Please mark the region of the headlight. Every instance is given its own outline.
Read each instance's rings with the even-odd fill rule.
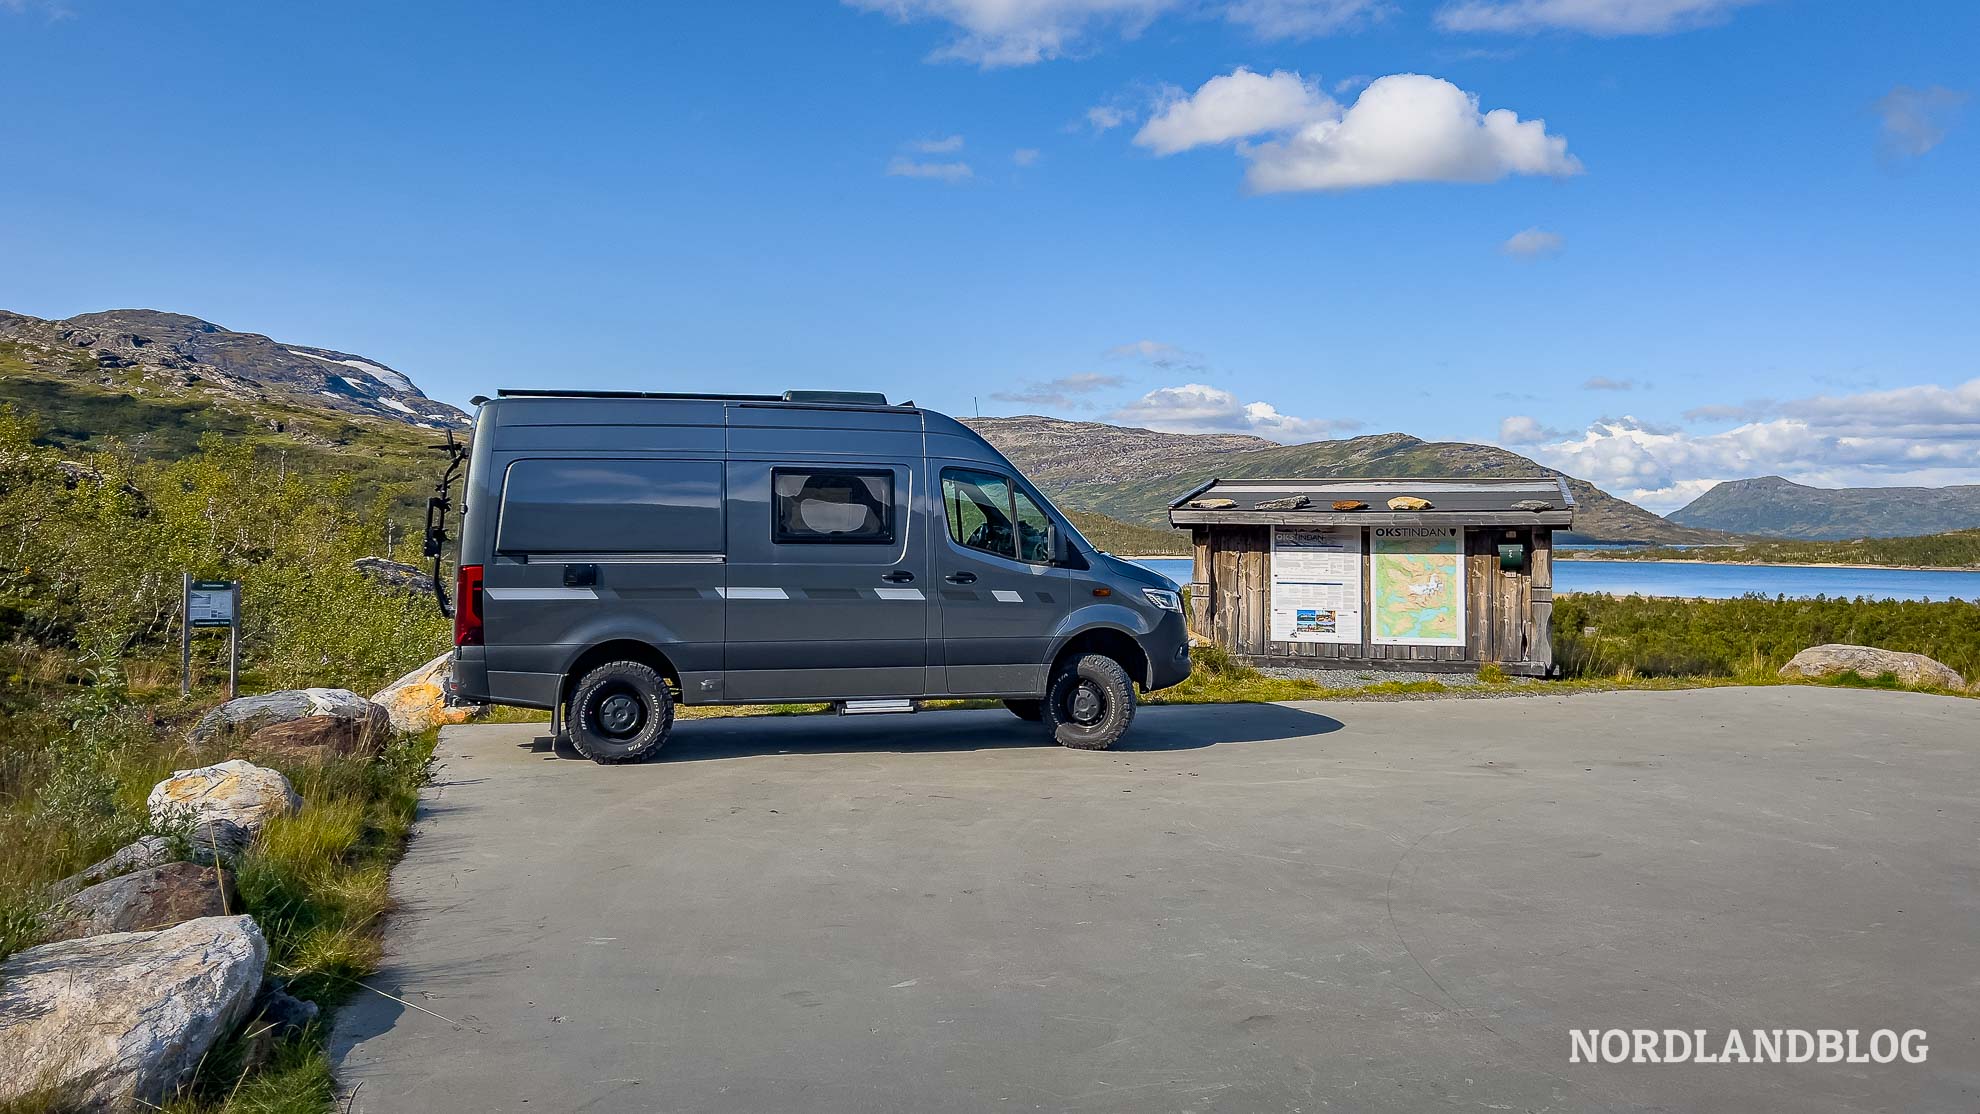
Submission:
[[[1180,596],[1178,592],[1155,588],[1143,588],[1142,592],[1149,603],[1158,609],[1180,613],[1182,609]]]

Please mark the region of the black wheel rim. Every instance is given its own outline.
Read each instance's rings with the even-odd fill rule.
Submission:
[[[637,735],[643,726],[647,713],[645,702],[629,688],[614,687],[601,692],[594,702],[594,718],[600,733],[613,740],[625,740]]]
[[[1081,680],[1067,697],[1067,710],[1070,720],[1081,726],[1092,726],[1103,718],[1106,706],[1106,699],[1100,688],[1091,681]]]

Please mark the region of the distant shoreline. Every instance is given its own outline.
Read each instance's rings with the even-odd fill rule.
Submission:
[[[1770,568],[1798,568],[1980,573],[1980,567],[1968,566],[1894,565],[1864,563],[1732,561],[1680,558],[1641,558],[1620,556],[1592,555],[1602,551],[1556,550],[1555,562],[1574,560],[1636,564],[1672,564]],[[1114,554],[1121,559],[1131,561],[1170,560],[1192,560],[1188,554],[1136,555]]]
[[[1813,568],[1938,572],[1961,572],[1980,573],[1980,567],[1970,566],[1897,565],[1845,562],[1787,562],[1714,560],[1683,558],[1641,558],[1621,556],[1600,556],[1588,555],[1588,551],[1560,551],[1560,553],[1575,552],[1583,554],[1578,556],[1556,556],[1555,561],[1574,560],[1644,564],[1656,563],[1661,564],[1711,565],[1744,567]]]

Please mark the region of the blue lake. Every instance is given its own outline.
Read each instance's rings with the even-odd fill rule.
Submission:
[[[1753,593],[1803,598],[1816,596],[1916,600],[1980,600],[1980,571],[1930,571],[1788,566],[1752,566],[1674,562],[1557,559],[1554,564],[1556,591],[1680,597],[1732,598]],[[1139,562],[1186,586],[1191,574],[1191,561],[1183,558],[1157,558]]]

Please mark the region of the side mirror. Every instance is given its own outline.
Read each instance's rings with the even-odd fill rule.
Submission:
[[[1050,552],[1053,566],[1080,569],[1086,568],[1087,564],[1083,557],[1073,544],[1069,535],[1055,523],[1050,528]]]

